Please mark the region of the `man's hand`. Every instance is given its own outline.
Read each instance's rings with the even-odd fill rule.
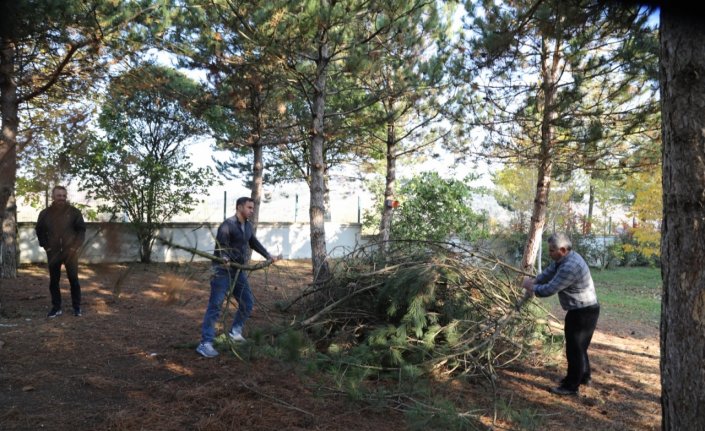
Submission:
[[[277,261],[282,259],[282,254],[275,256],[270,255],[269,260],[273,263],[277,262]]]
[[[533,287],[535,283],[535,278],[525,276],[522,282],[522,288],[526,290],[527,293],[533,294],[534,292]]]

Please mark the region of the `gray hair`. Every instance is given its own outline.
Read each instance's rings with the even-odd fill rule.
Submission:
[[[557,248],[565,248],[568,250],[572,250],[572,243],[570,239],[566,234],[562,233],[554,233],[548,238],[547,242],[551,245],[555,246]]]

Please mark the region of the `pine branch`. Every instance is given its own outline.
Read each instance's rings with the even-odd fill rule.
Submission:
[[[223,259],[212,254],[190,247],[179,245],[158,236],[153,236],[154,239],[166,245],[189,252],[195,255],[209,259],[209,260],[223,264],[235,269],[252,271],[262,269],[272,265],[273,261],[268,259],[268,260],[252,265],[245,265]]]

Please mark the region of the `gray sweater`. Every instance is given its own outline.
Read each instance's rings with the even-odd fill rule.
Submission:
[[[574,310],[598,304],[594,285],[588,265],[582,257],[574,251],[571,251],[558,262],[552,262],[542,273],[537,276],[533,289],[536,296],[545,297],[558,293],[561,306],[564,310]]]

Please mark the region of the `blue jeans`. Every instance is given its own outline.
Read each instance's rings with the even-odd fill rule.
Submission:
[[[215,325],[219,317],[221,305],[233,283],[235,275],[237,274],[237,280],[234,287],[232,295],[238,303],[238,308],[231,329],[241,332],[245,322],[249,318],[254,306],[254,297],[251,291],[246,274],[242,271],[230,270],[218,267],[211,279],[211,290],[208,304],[203,321],[202,327],[201,342],[212,342],[215,338]]]

